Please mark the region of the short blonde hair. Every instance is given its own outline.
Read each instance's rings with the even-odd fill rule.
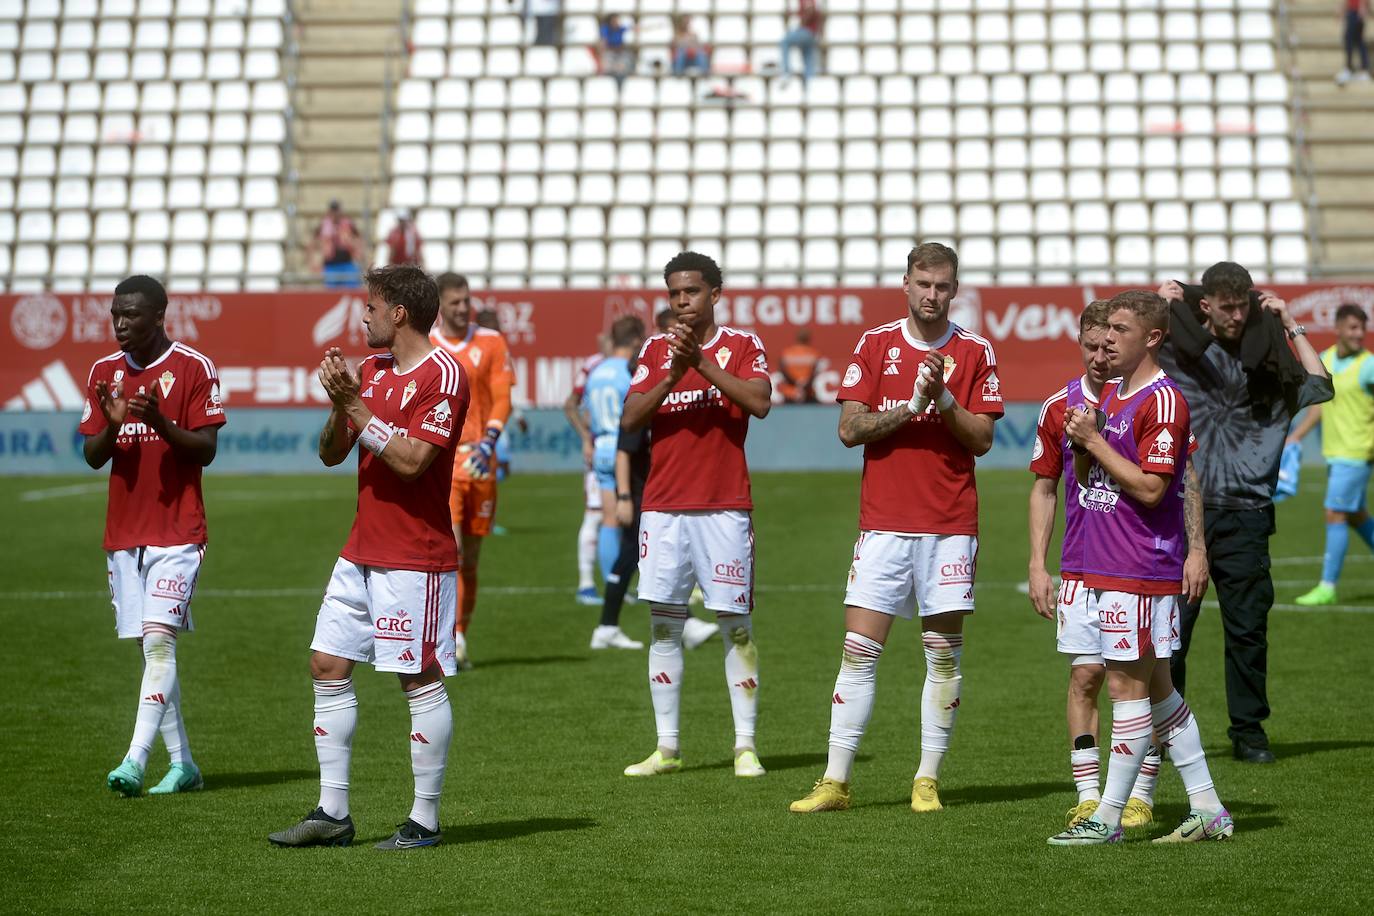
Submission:
[[[928,269],[935,267],[949,265],[952,270],[954,283],[958,280],[958,255],[952,248],[936,242],[926,242],[918,245],[908,253],[906,274],[909,276],[914,268]]]

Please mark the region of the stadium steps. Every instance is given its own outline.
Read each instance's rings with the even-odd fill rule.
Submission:
[[[1304,111],[1303,151],[1310,170],[1312,199],[1319,214],[1313,227],[1317,240],[1313,269],[1315,275],[1336,276],[1368,272],[1374,263],[1374,158],[1369,155],[1370,144],[1374,142],[1374,120],[1369,113],[1374,107],[1374,83],[1356,81],[1340,87],[1333,79],[1344,66],[1342,23],[1335,4],[1322,0],[1299,0],[1286,6],[1293,89]]]
[[[404,61],[403,0],[301,0],[296,9],[299,31],[296,79],[296,116],[293,123],[291,212],[295,234],[301,243],[288,252],[286,268],[292,279],[315,281],[306,271],[304,249],[330,200],[339,199],[366,239],[371,233],[372,217],[384,194],[382,116],[388,88],[399,76],[395,61]]]

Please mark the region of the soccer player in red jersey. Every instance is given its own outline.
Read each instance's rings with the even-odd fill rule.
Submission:
[[[724,639],[726,677],[735,726],[735,774],[744,778],[764,775],[754,744],[759,679],[757,651],[752,634],[754,560],[750,484],[744,448],[750,417],[765,418],[771,407],[771,382],[764,350],[755,334],[715,324],[714,311],[722,290],[721,270],[710,257],[691,251],[678,254],[665,265],[664,275],[676,323],[666,333],[653,336],[642,347],[622,415],[622,428],[632,431],[651,426],[651,466],[643,496],[640,533],[639,597],[651,606],[651,639],[648,671],[659,745],[648,758],[625,769],[626,776],[653,776],[680,769],[679,702],[684,665],[684,629],[694,582],[703,589],[705,609],[716,612]]]
[[[468,383],[462,367],[450,354],[432,345],[428,336],[440,306],[436,282],[416,266],[395,265],[372,270],[365,276],[368,292],[364,321],[369,346],[390,351],[363,359],[355,376],[336,349],[328,350],[317,374],[333,405],[320,436],[319,454],[326,467],[340,465],[359,442],[357,511],[350,535],[333,570],[319,613],[312,645],[311,671],[315,697],[314,738],[321,771],[320,802],[301,822],[268,838],[280,846],[347,845],[354,836],[348,797],[350,755],[358,705],[350,675],[356,662],[371,662],[376,670],[397,673],[409,704],[411,721],[409,740],[416,795],[409,818],[378,849],[400,849],[434,845],[440,841],[438,808],[452,728],[452,712],[441,676],[456,674],[454,630],[458,552],[448,512],[455,446],[469,407]]]
[[[1191,437],[1188,405],[1178,386],[1161,370],[1157,356],[1169,328],[1169,305],[1154,292],[1135,289],[1111,299],[1106,345],[1110,366],[1121,379],[1103,391],[1099,410],[1082,404],[1066,411],[1065,433],[1074,450],[1074,477],[1084,490],[1083,583],[1088,589],[1089,609],[1098,616],[1099,647],[1106,666],[1113,713],[1109,766],[1100,802],[1093,814],[1049,839],[1051,845],[1098,845],[1122,841],[1121,815],[1154,732],[1168,749],[1189,796],[1191,811],[1173,832],[1155,841],[1169,843],[1226,839],[1235,827],[1217,794],[1207,765],[1196,719],[1172,684],[1167,658],[1179,648],[1178,604],[1188,579],[1190,533],[1201,526],[1185,517],[1184,479]]]
[[[1083,553],[1087,509],[1086,492],[1073,475],[1073,453],[1064,431],[1067,411],[1081,406],[1097,407],[1114,374],[1106,348],[1110,301],[1094,300],[1082,311],[1078,341],[1084,372],[1046,400],[1040,412],[1030,466],[1035,477],[1029,503],[1029,597],[1038,615],[1056,622],[1057,650],[1071,659],[1067,704],[1071,772],[1079,800],[1066,816],[1069,827],[1092,815],[1100,801],[1100,769],[1098,699],[1105,677],[1097,613],[1089,606],[1088,589],[1084,584]],[[1123,828],[1146,826],[1153,821],[1153,795],[1161,759],[1159,745],[1151,743],[1122,815]],[[1065,525],[1059,572],[1062,583],[1057,592],[1045,561],[1054,526],[1058,485],[1062,476],[1065,488]],[[1205,591],[1206,566],[1201,527],[1189,531],[1189,564],[1184,577],[1185,591]],[[1200,489],[1191,463],[1185,481],[1185,499],[1190,509],[1189,518],[1201,519]]]
[[[974,460],[992,447],[994,421],[1004,413],[994,354],[989,342],[949,321],[948,311],[958,286],[958,258],[952,249],[937,243],[923,243],[909,252],[903,286],[908,308],[906,317],[867,331],[858,342],[837,396],[842,405],[839,435],[845,446],[865,445],[858,537],[848,578],[842,662],[833,693],[828,765],[810,794],[790,805],[794,813],[848,809],[853,761],[872,710],[878,661],[895,617],[909,618],[919,609],[927,668],[922,698],[920,762],[913,783],[911,807],[918,812],[940,810],[937,779],[959,707],[964,617],[974,610],[973,582],[978,540]]]
[[[151,746],[160,732],[169,753],[170,770],[149,794],[166,794],[202,789],[203,778],[192,758],[184,727],[176,654],[177,633],[192,630],[191,603],[208,537],[201,488],[202,469],[216,457],[218,427],[225,423],[216,370],[211,360],[187,345],[168,339],[164,325],[168,296],[158,281],[140,274],[117,284],[110,312],[119,351],[96,362],[90,372],[80,430],[86,462],[95,470],[112,461],[104,542],[117,637],[141,641],[144,669],[133,737],[125,759],[106,777],[109,787],[127,797],[140,795]]]

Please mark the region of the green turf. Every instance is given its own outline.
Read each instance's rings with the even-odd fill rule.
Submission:
[[[917,817],[909,811],[922,671],[916,626],[899,622],[881,668],[877,704],[854,780],[855,811],[801,818],[785,810],[821,773],[842,628],[840,598],[855,526],[857,480],[851,475],[760,475],[756,478],[759,588],[756,633],[763,661],[759,745],[767,777],[736,781],[730,769],[732,731],[718,640],[689,655],[683,701],[685,771],[667,778],[629,781],[619,773],[655,745],[643,653],[588,651],[595,612],[571,602],[581,482],[571,477],[517,477],[503,488],[500,520],[510,531],[485,547],[483,593],[470,641],[479,668],[450,682],[456,721],[443,809],[444,847],[386,856],[371,849],[277,850],[264,837],[304,815],[317,801],[307,650],[319,597],[353,512],[352,479],[211,477],[206,483],[212,538],[195,605],[197,632],[181,642],[179,661],[189,737],[208,789],[199,795],[121,800],[104,789],[104,774],[121,759],[133,723],[140,662],[133,644],[114,640],[100,548],[104,492],[69,487],[99,478],[0,480],[5,555],[21,558],[4,594],[3,805],[4,910],[170,912],[545,912],[1126,911],[1353,911],[1365,901],[1372,842],[1364,834],[1374,753],[1368,668],[1374,613],[1275,611],[1271,617],[1271,738],[1280,763],[1267,769],[1232,762],[1226,742],[1219,626],[1214,608],[1199,627],[1190,687],[1221,793],[1238,821],[1233,842],[1162,849],[1137,840],[1109,850],[1047,848],[1072,800],[1063,717],[1065,661],[1054,653],[1052,625],[1036,617],[1014,585],[1024,578],[1026,474],[984,473],[978,612],[967,628],[962,708],[942,784],[945,812]],[[394,677],[358,671],[361,712],[353,760],[353,811],[361,842],[385,838],[409,810],[408,717]],[[1281,506],[1275,570],[1281,604],[1314,582],[1323,528],[1316,491]],[[1374,564],[1355,540],[1341,602],[1374,604]],[[1184,811],[1178,775],[1165,766],[1157,813],[1169,827]],[[627,608],[625,630],[644,638],[646,610]],[[155,748],[148,781],[165,773],[166,753]]]

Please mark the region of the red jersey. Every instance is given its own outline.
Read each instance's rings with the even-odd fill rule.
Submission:
[[[109,483],[104,548],[110,551],[149,546],[171,546],[206,543],[207,533],[201,485],[203,467],[196,462],[178,459],[169,443],[142,422],[129,415],[116,436]],[[99,434],[107,425],[95,392],[96,382],[105,381],[125,399],[142,390],[156,389],[162,416],[188,431],[226,423],[216,369],[208,358],[186,345],[175,342],[147,367],[138,367],[129,355],[119,351],[96,362],[89,373],[86,401],[78,431],[87,437]]]
[[[861,530],[917,534],[978,534],[978,517],[973,455],[953,437],[933,403],[923,415],[913,418],[884,439],[865,445],[859,521]],[[951,323],[948,333],[931,345],[909,337],[904,319],[871,329],[859,339],[836,400],[864,402],[873,412],[905,407],[912,394],[919,366],[930,349],[938,350],[945,355],[944,383],[956,400],[970,413],[1002,416],[1003,404],[993,350],[986,340]]]
[[[444,350],[435,349],[408,372],[397,372],[392,354],[368,356],[359,367],[362,401],[377,418],[393,426],[397,435],[420,439],[443,449],[416,480],[405,482],[377,456],[359,446],[357,515],[341,557],[364,566],[432,572],[455,570],[459,564],[448,504],[457,440],[468,410],[469,392],[466,375],[456,360]]]
[[[749,478],[744,448],[750,415],[692,368],[673,388],[652,420],[651,469],[643,494],[643,511],[675,511],[752,509]],[[752,333],[721,326],[711,340],[702,345],[702,360],[712,360],[725,371],[743,379],[770,379],[766,356],[759,338]],[[655,335],[644,342],[629,392],[647,392],[665,377],[672,362],[667,335]]]

